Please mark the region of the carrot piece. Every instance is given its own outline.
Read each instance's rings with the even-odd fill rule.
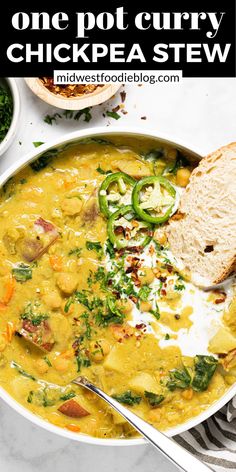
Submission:
[[[7,305],[10,301],[13,295],[14,291],[15,283],[14,279],[10,273],[5,287],[5,293],[3,298],[2,301],[3,304]]]
[[[14,334],[16,330],[16,328],[14,324],[14,323],[11,322],[7,322],[6,329],[5,333],[4,334],[6,341],[10,343],[12,340]]]
[[[58,272],[62,271],[62,257],[58,255],[51,255],[49,258],[50,264],[52,268],[54,271]]]
[[[81,431],[80,427],[74,424],[69,424],[64,426],[69,430],[73,432],[79,432]]]

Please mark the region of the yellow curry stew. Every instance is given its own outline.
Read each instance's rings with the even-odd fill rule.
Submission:
[[[235,338],[229,322],[226,318],[224,325],[233,338],[228,350],[221,352],[215,347],[212,352],[198,351],[193,356],[181,349],[180,335],[194,328],[194,307],[192,303],[194,288],[177,266],[169,250],[165,230],[169,217],[176,217],[180,195],[188,183],[194,163],[179,151],[147,139],[121,138],[113,142],[94,138],[64,149],[49,151],[8,181],[2,188],[0,206],[0,384],[14,398],[32,412],[57,426],[73,431],[101,437],[127,438],[136,435],[131,427],[118,415],[94,395],[70,383],[79,374],[84,374],[111,395],[158,428],[165,430],[197,415],[225,393],[229,383],[234,382],[234,373],[230,372]],[[215,312],[214,316],[227,318],[229,307],[226,293],[212,291],[211,298],[203,302]]]

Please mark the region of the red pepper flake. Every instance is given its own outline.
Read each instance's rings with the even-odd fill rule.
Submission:
[[[122,109],[121,112],[123,115],[127,115],[128,113],[126,110]]]
[[[214,303],[217,304],[223,303],[225,301],[225,297],[223,298],[216,299]]]
[[[133,300],[133,303],[137,304],[138,298],[133,295],[130,295],[129,298],[132,302]]]
[[[124,103],[126,98],[126,92],[125,91],[121,91],[120,94],[121,99],[122,103]]]
[[[162,288],[161,293],[162,296],[166,296],[167,293],[165,289],[163,289]]]
[[[167,277],[161,276],[160,275],[159,280],[163,283],[165,283],[167,279]]]
[[[170,274],[173,270],[173,266],[169,264],[166,264],[166,268]]]
[[[115,106],[117,107],[112,108],[112,112],[116,113],[117,112],[120,110],[120,105]]]
[[[141,324],[136,324],[135,328],[136,327],[138,330],[146,329],[146,325],[143,323],[139,323]]]

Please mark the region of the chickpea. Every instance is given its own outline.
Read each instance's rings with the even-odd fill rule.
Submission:
[[[53,310],[60,308],[61,304],[61,298],[57,291],[51,291],[51,292],[46,294],[43,296],[43,300],[46,305]]]
[[[63,273],[58,274],[56,282],[60,290],[64,293],[69,295],[74,292],[78,284],[78,280],[75,274],[71,273],[61,272]]]
[[[60,372],[64,372],[64,371],[68,370],[69,366],[69,360],[63,357],[59,356],[53,360],[53,364],[56,370]]]
[[[39,359],[35,362],[35,366],[37,370],[40,373],[38,374],[43,374],[47,372],[49,368],[49,367],[45,360],[43,359]]]
[[[83,204],[81,200],[80,199],[76,197],[71,197],[73,198],[66,198],[62,201],[61,206],[62,209],[66,216],[74,216],[80,213]]]
[[[226,383],[229,385],[233,385],[235,383],[236,379],[236,377],[233,375],[226,375],[225,378]]]
[[[156,229],[154,233],[154,240],[156,240],[159,244],[164,245],[167,243],[167,237],[164,231],[159,229]]]
[[[103,340],[96,341],[92,341],[90,344],[90,358],[96,362],[101,362],[104,358],[105,356],[109,354],[110,350],[110,345],[107,340],[103,339]]]
[[[3,352],[6,347],[7,343],[6,340],[3,335],[0,335],[0,352]]]
[[[151,302],[145,301],[141,301],[140,304],[140,311],[143,312],[148,312],[152,309],[152,305]]]
[[[189,389],[184,390],[181,395],[182,395],[182,397],[186,400],[191,400],[193,396],[193,391],[190,387]]]
[[[160,421],[161,419],[162,413],[161,409],[157,408],[156,408],[154,409],[153,409],[149,412],[148,417],[149,417],[149,421],[152,423],[156,423]]]
[[[147,267],[148,268],[144,268],[140,269],[139,279],[141,283],[141,285],[150,285],[153,281],[155,277],[155,276],[152,269]]]
[[[119,309],[125,314],[123,315],[129,315],[131,312],[133,308],[133,304],[131,300],[129,299],[119,299],[116,304]]]
[[[186,187],[189,182],[190,177],[191,173],[191,172],[189,169],[185,168],[179,168],[176,175],[176,184],[182,187]]]

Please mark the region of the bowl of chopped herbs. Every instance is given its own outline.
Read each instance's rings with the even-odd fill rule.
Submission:
[[[0,155],[2,155],[7,149],[11,143],[14,138],[17,128],[19,116],[20,106],[20,101],[18,88],[15,79],[9,78],[0,78]]]

